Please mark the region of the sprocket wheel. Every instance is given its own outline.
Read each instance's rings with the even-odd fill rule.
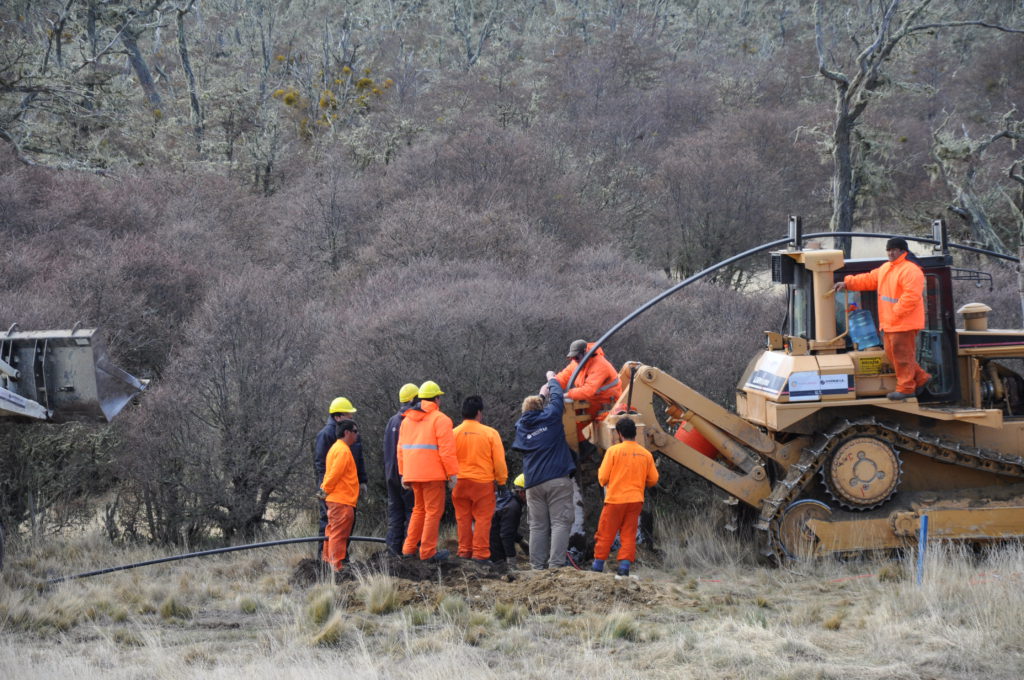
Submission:
[[[785,555],[791,559],[803,561],[813,558],[818,544],[818,538],[807,526],[807,521],[815,519],[827,520],[833,512],[828,505],[820,501],[812,499],[802,499],[794,502],[785,508],[778,521],[777,530],[777,540]]]
[[[850,510],[861,511],[877,507],[889,499],[897,490],[902,474],[902,463],[897,451],[884,441],[874,436],[858,435],[847,439],[838,446],[827,463],[821,469],[821,476],[829,495],[842,506]]]

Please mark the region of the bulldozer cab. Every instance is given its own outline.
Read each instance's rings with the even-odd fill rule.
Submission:
[[[828,314],[822,314],[822,308],[816,305],[824,293],[820,289],[842,280],[845,276],[865,273],[882,265],[887,260],[878,258],[847,260],[827,278],[816,277],[813,271],[814,265],[795,261],[782,253],[773,254],[773,279],[788,286],[789,311],[783,331],[783,335],[810,340],[815,339],[819,322],[828,325],[829,319],[818,319],[818,315],[835,319],[833,347],[823,350],[843,352],[857,349],[849,325],[851,311],[864,310],[870,315],[872,325],[877,328],[878,308],[876,291],[847,291],[835,295]],[[957,333],[952,292],[951,258],[947,255],[913,257],[925,274],[925,328],[917,336],[917,359],[922,368],[933,376],[921,401],[956,401],[959,396],[958,364],[956,360]]]

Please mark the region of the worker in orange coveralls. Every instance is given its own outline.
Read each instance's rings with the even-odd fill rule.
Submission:
[[[918,332],[925,327],[925,312],[923,298],[925,279],[922,268],[909,259],[908,245],[904,238],[890,238],[886,244],[888,262],[869,272],[857,275],[848,275],[832,288],[836,292],[846,289],[853,291],[877,290],[877,297],[880,329],[883,333],[884,348],[887,356],[896,373],[897,384],[896,391],[886,394],[890,400],[904,400],[920,395],[931,378],[916,362],[916,339]]]
[[[602,572],[617,532],[622,543],[618,553],[617,575],[628,576],[631,564],[635,561],[637,527],[645,496],[645,489],[654,486],[660,478],[651,453],[635,442],[636,426],[632,419],[623,416],[616,424],[615,428],[621,442],[608,448],[598,472],[598,481],[606,492],[595,540],[593,571]]]
[[[358,428],[353,420],[341,420],[336,426],[338,438],[327,453],[325,472],[321,487],[321,496],[326,501],[327,511],[327,523],[322,554],[322,559],[330,564],[334,572],[340,571],[347,556],[347,545],[354,523],[356,507],[359,495],[359,482],[356,463],[351,448],[358,436]]]
[[[439,409],[439,397],[444,394],[436,382],[427,381],[420,385],[417,395],[421,402],[405,411],[399,430],[397,460],[403,488],[412,488],[414,495],[414,505],[402,551],[404,559],[415,556],[418,543],[420,560],[438,563],[449,558],[448,550],[437,550],[439,527],[445,504],[445,480],[454,488],[459,470],[451,419]]]
[[[589,402],[587,412],[591,420],[602,420],[608,408],[620,396],[622,389],[618,373],[600,348],[591,356],[581,370],[571,388],[568,384],[573,372],[586,352],[595,345],[579,339],[572,342],[566,356],[571,362],[554,377],[564,390],[565,398],[575,400],[585,400]],[[577,423],[577,432],[579,441],[584,441],[582,430],[589,422],[585,421]]]
[[[463,422],[454,429],[455,445],[459,466],[459,476],[452,493],[452,500],[455,511],[458,529],[458,555],[485,564],[490,563],[490,527],[496,504],[496,484],[502,486],[506,483],[508,475],[504,448],[497,430],[482,423],[483,402],[481,397],[475,395],[465,398],[462,407]]]

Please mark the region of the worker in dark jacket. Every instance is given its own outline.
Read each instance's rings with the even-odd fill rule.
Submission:
[[[547,384],[542,389],[542,394],[527,397],[522,404],[522,414],[516,425],[516,433],[513,447],[522,453],[523,460],[530,535],[529,540],[531,566],[535,569],[556,568],[566,564],[566,552],[575,514],[573,503],[575,463],[571,450],[566,442],[563,424],[564,398],[563,391],[553,372],[549,371]]]
[[[387,506],[387,522],[386,545],[390,552],[399,557],[401,553],[414,503],[414,494],[412,490],[403,488],[397,465],[397,447],[398,435],[404,413],[413,406],[418,390],[417,384],[407,383],[399,389],[400,410],[390,418],[385,428],[382,457],[388,499]]]
[[[512,492],[503,486],[499,489],[490,532],[491,561],[498,563],[506,562],[509,567],[515,566],[516,544],[521,543],[523,539],[519,532],[523,507],[526,507],[525,482],[524,474],[520,474],[515,479]]]
[[[315,442],[315,450],[314,463],[317,487],[322,483],[326,469],[326,461],[328,452],[338,439],[336,428],[337,423],[350,418],[350,414],[357,413],[349,398],[339,397],[330,402],[328,422],[318,433]],[[355,462],[361,493],[365,494],[367,479],[362,453],[361,436],[357,438],[350,448]],[[320,498],[319,503],[320,514],[319,521],[319,536],[324,536],[328,520],[326,503]]]

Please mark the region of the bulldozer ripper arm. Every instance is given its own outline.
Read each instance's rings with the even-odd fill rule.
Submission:
[[[659,451],[750,506],[758,507],[771,491],[763,456],[771,457],[781,447],[772,437],[658,368],[631,363],[623,367],[621,375],[633,377],[628,410],[625,392],[605,420],[592,426],[591,440],[601,448],[611,445],[611,433],[618,418],[626,414],[638,421],[638,430],[642,432],[643,442],[650,449]],[[678,439],[662,427],[657,416],[656,396],[663,400],[669,412],[687,423],[679,427],[696,429],[703,438],[713,446],[717,455],[709,456]]]

